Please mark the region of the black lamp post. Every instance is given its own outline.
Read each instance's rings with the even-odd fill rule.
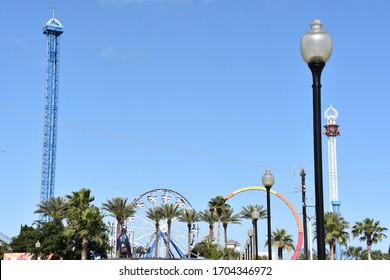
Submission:
[[[302,192],[302,206],[303,220],[304,240],[304,259],[307,260],[308,260],[308,246],[307,227],[307,218],[306,207],[307,209],[306,202],[306,189],[305,178],[306,174],[304,169],[302,167],[300,175],[301,176]]]
[[[251,229],[248,230],[248,235],[250,242],[249,246],[250,246],[251,255],[251,259],[253,259],[253,244],[252,240],[253,236],[253,230]]]
[[[271,172],[269,168],[267,168],[266,171],[262,177],[262,182],[267,192],[267,218],[268,246],[268,259],[272,261],[272,254],[271,235],[271,215],[270,196],[270,190],[274,183],[275,179]]]
[[[248,250],[248,258],[246,259],[251,260],[252,259],[251,256],[252,255],[250,243],[249,237],[246,242],[246,243]]]
[[[257,223],[258,218],[259,220],[260,214],[259,212],[256,208],[252,213],[252,217],[254,228],[254,233],[255,239],[254,237],[255,251],[255,260],[258,260],[258,240]]]
[[[326,260],[325,249],[324,211],[323,198],[323,186],[322,163],[322,148],[321,137],[322,133],[321,118],[321,73],[331,55],[333,49],[333,45],[331,37],[326,31],[322,29],[322,22],[316,18],[310,23],[311,29],[303,37],[300,44],[300,48],[303,59],[308,65],[312,73],[313,81],[313,119],[314,141],[314,160],[315,182],[316,225],[317,231],[317,242],[318,260]]]

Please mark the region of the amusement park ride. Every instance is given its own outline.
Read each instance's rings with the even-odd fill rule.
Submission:
[[[126,258],[130,257],[135,258],[153,258],[157,249],[157,258],[165,258],[168,239],[167,224],[166,218],[160,221],[159,232],[156,237],[156,231],[155,222],[147,217],[146,210],[168,203],[173,203],[178,205],[179,209],[191,209],[192,207],[188,200],[183,196],[177,192],[169,189],[154,189],[143,193],[134,199],[133,203],[137,210],[135,214],[127,219],[124,224],[124,230],[121,236],[116,240],[116,226],[111,226],[110,237],[110,245],[120,251],[120,257]],[[185,258],[188,253],[187,224],[180,222],[176,219],[172,219],[169,252],[170,258]],[[192,224],[190,245],[192,249],[198,241],[199,226],[197,222]],[[116,249],[109,254],[111,258],[116,258]],[[156,248],[156,242],[158,245]]]
[[[331,105],[325,112],[324,115],[327,121],[324,134],[328,137],[328,158],[329,178],[330,204],[330,211],[336,213],[340,213],[340,207],[341,203],[338,196],[338,181],[337,164],[336,141],[336,137],[340,135],[339,126],[335,123],[338,116],[337,110]],[[340,244],[336,242],[336,259],[339,260],[341,259],[341,251]]]
[[[166,248],[169,247],[169,258],[185,258],[188,253],[187,225],[175,219],[172,220],[170,242],[168,247],[167,220],[161,220],[158,234],[156,234],[155,222],[147,217],[146,210],[168,203],[173,203],[178,205],[180,209],[192,209],[191,205],[186,198],[177,192],[169,189],[152,189],[135,198],[133,202],[136,208],[136,213],[125,221],[123,233],[117,239],[116,226],[112,225],[110,229],[110,245],[114,248],[110,254],[111,259],[117,257],[118,250],[121,257],[144,258],[154,258],[157,251],[157,258],[166,258]],[[54,7],[53,15],[43,28],[43,32],[46,36],[47,45],[46,62],[46,86],[44,112],[44,125],[40,203],[44,203],[49,198],[54,196],[54,191],[56,156],[59,83],[59,37],[64,32],[64,28],[58,19],[54,18]],[[335,122],[339,113],[331,106],[324,114],[328,122],[325,128],[325,133],[328,137],[330,196],[332,211],[339,212],[340,203],[338,199],[337,188],[336,141],[335,137],[339,135],[338,126]],[[272,194],[283,200],[290,208],[296,220],[298,228],[298,243],[292,259],[296,259],[302,244],[302,237],[303,233],[300,219],[296,211],[290,202],[278,192],[272,190]],[[199,226],[196,221],[192,226],[190,233],[191,234],[190,245],[192,249],[198,241]],[[239,192],[250,190],[259,190],[264,191],[263,187],[254,186],[241,189],[228,195],[227,199]],[[39,220],[44,221],[51,218],[41,215]]]
[[[331,207],[331,211],[337,213],[339,212],[340,202],[338,198],[337,160],[336,149],[336,137],[340,135],[340,132],[338,128],[340,126],[336,124],[336,120],[338,116],[337,110],[331,106],[326,110],[324,114],[327,121],[327,125],[325,125],[325,130],[324,134],[328,137],[328,157],[329,179],[330,199]]]
[[[54,6],[53,8],[53,16],[46,24],[43,29],[43,32],[46,36],[47,45],[46,62],[46,89],[44,110],[44,134],[42,162],[41,188],[40,197],[40,202],[43,203],[49,198],[54,196],[54,190],[56,158],[57,132],[58,105],[59,85],[59,37],[64,31],[62,24],[54,16]],[[42,214],[39,216],[41,221],[51,218]]]
[[[133,202],[137,210],[136,214],[130,217],[125,221],[123,233],[116,239],[116,224],[111,224],[109,235],[110,235],[110,244],[114,249],[110,252],[109,257],[113,259],[117,257],[116,253],[119,249],[120,254],[119,258],[154,258],[154,253],[157,249],[157,258],[165,258],[167,245],[167,221],[161,220],[158,236],[156,234],[155,221],[149,219],[146,215],[147,208],[148,209],[163,205],[165,203],[175,203],[182,209],[191,209],[192,207],[188,200],[180,194],[170,189],[154,189],[146,192],[135,198]],[[187,225],[173,218],[169,255],[170,258],[186,258],[187,254]],[[275,190],[271,190],[271,193],[283,201],[290,209],[296,221],[298,233],[298,239],[292,259],[297,259],[302,246],[303,230],[300,218],[294,207],[285,197]],[[224,198],[227,200],[240,193],[248,191],[265,191],[265,187],[255,186],[249,186],[232,192]],[[198,240],[199,226],[197,222],[192,224],[190,245],[191,243],[191,250],[196,244]],[[159,241],[156,243],[157,237]]]

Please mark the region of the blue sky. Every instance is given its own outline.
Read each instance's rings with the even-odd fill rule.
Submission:
[[[314,194],[311,72],[301,57],[299,46],[301,38],[314,18],[319,18],[333,38],[334,51],[322,74],[322,112],[332,104],[338,111],[341,136],[337,138],[338,180],[342,216],[352,224],[367,217],[381,221],[382,226],[390,227],[390,220],[388,199],[390,194],[390,134],[386,123],[390,92],[386,85],[389,78],[390,48],[388,16],[390,0],[334,0],[330,1],[286,0],[91,0],[45,1],[1,0],[0,5],[1,60],[0,107],[0,178],[1,194],[0,231],[10,236],[18,235],[21,224],[30,224],[38,216],[33,213],[39,201],[42,153],[46,46],[42,28],[52,15],[52,6],[56,7],[55,14],[66,30],[61,36],[59,114],[55,195],[65,195],[85,187],[90,188],[98,206],[107,199],[122,196],[132,199],[149,190],[165,187],[181,194],[198,210],[205,210],[210,198],[252,185],[261,185],[261,175],[268,166],[275,176],[274,189],[283,194],[301,213],[300,168],[305,168],[307,174],[308,204],[314,204]],[[295,237],[297,232],[296,224],[288,206],[272,196],[272,229],[284,228]],[[229,201],[236,211],[249,204],[266,204],[266,193],[252,191],[233,198]],[[323,136],[324,195],[325,210],[329,210],[327,139]],[[244,221],[242,226],[230,226],[229,237],[244,244],[249,223]],[[266,221],[259,223],[261,244],[265,241]],[[390,238],[373,248],[388,251]],[[202,223],[200,236],[207,235],[207,225]],[[351,240],[350,245],[363,245],[356,240]],[[313,208],[307,214],[314,216]]]

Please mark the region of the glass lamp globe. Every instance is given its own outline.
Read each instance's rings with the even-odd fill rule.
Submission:
[[[300,47],[301,54],[303,59],[306,63],[315,62],[324,62],[326,63],[329,59],[332,53],[333,48],[333,44],[331,36],[322,28],[322,22],[318,19],[316,19],[311,22],[310,27],[311,25],[311,30],[305,33],[301,40]]]
[[[256,209],[252,212],[251,217],[252,215],[252,219],[257,220],[259,219],[260,215],[259,211]]]
[[[271,173],[269,168],[267,168],[266,171],[262,177],[262,181],[263,185],[267,188],[271,188],[273,186],[275,179],[272,173]]]

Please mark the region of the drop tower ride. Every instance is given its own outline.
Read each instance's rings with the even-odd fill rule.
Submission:
[[[54,196],[55,182],[56,151],[57,139],[58,98],[59,92],[59,51],[60,43],[59,36],[65,31],[59,20],[54,17],[54,7],[53,9],[53,15],[43,28],[43,32],[46,36],[46,44],[47,48],[46,55],[46,81],[45,92],[44,115],[43,151],[42,160],[41,190],[40,193],[40,203],[44,203],[49,198]],[[41,213],[40,220],[44,221],[51,218],[49,217],[44,217]]]
[[[330,211],[335,213],[339,213],[341,203],[338,197],[338,182],[337,165],[336,142],[336,137],[340,135],[339,126],[335,123],[338,116],[337,110],[331,106],[325,111],[324,115],[328,123],[324,126],[325,128],[324,134],[328,137],[328,159],[329,179],[330,201]],[[341,260],[341,251],[340,244],[336,241],[336,259]]]

